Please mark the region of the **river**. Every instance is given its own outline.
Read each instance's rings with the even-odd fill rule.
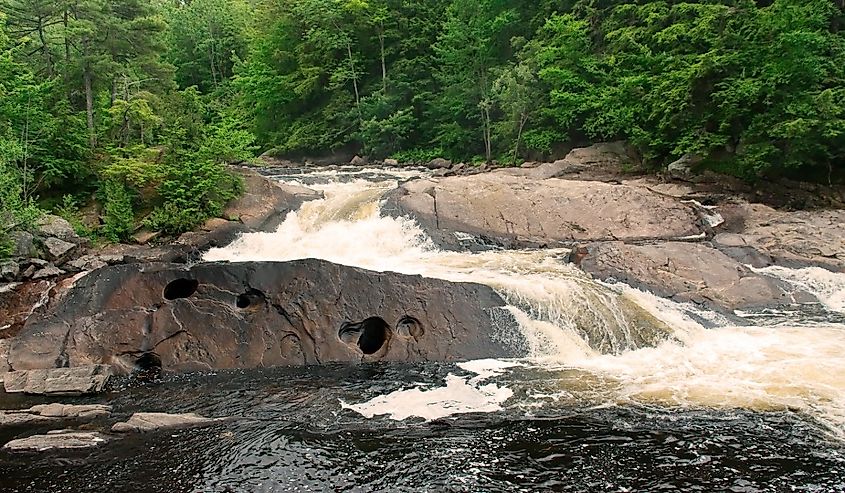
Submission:
[[[207,252],[204,261],[276,261],[317,258],[351,266],[489,285],[504,297],[524,337],[514,342],[525,356],[514,361],[486,360],[456,364],[333,366],[171,376],[154,386],[125,382],[106,395],[119,417],[138,411],[190,412],[238,418],[221,426],[127,438],[77,458],[0,456],[0,489],[11,491],[708,491],[845,491],[845,276],[818,269],[765,268],[763,272],[815,293],[821,302],[725,316],[694,306],[671,302],[621,284],[595,282],[565,261],[567,250],[448,252],[437,249],[413,221],[382,216],[379,201],[401,181],[425,173],[421,170],[335,170],[286,171],[275,178],[323,191],[326,199],[307,203],[272,233],[246,235],[228,247]],[[76,399],[80,402],[102,402],[101,397]],[[39,400],[22,397],[20,407]]]

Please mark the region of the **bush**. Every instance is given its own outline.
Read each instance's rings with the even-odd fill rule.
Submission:
[[[104,225],[102,229],[103,235],[112,242],[119,242],[128,240],[135,228],[135,219],[133,205],[133,196],[129,189],[120,181],[108,179],[101,182],[99,194],[104,210]]]
[[[23,194],[21,176],[16,169],[0,161],[0,258],[13,254],[10,234],[17,230],[22,230],[32,226],[42,212],[31,199],[24,199]]]

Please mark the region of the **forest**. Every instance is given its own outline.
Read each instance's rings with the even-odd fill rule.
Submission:
[[[684,155],[696,156],[704,167],[750,180],[785,175],[828,183],[842,179],[845,144],[845,8],[840,0],[704,0],[700,1],[538,0],[0,0],[0,257],[8,248],[9,235],[49,210],[69,219],[83,234],[105,241],[125,241],[139,225],[172,235],[187,231],[220,212],[243,188],[226,164],[252,162],[261,154],[295,159],[343,150],[378,159],[420,162],[439,157],[475,163],[554,159],[576,144],[612,140],[628,140],[646,169],[657,171]],[[101,207],[102,224],[92,229],[79,221],[79,211],[93,202]]]

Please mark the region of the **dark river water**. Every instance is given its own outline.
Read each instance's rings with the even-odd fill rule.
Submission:
[[[106,430],[111,423],[136,411],[193,412],[234,419],[209,428],[158,432],[117,438],[93,452],[16,455],[0,453],[0,492],[114,492],[437,491],[495,492],[532,491],[729,491],[733,492],[782,491],[845,492],[845,447],[821,428],[790,412],[773,412],[684,410],[635,406],[591,407],[564,404],[538,407],[528,414],[521,406],[506,406],[500,413],[459,415],[426,422],[418,419],[396,421],[381,417],[366,419],[354,411],[342,408],[340,402],[357,402],[414,385],[441,385],[448,374],[463,375],[464,371],[452,365],[409,365],[284,369],[173,377],[156,384],[118,386],[100,398],[68,399],[75,403],[106,402],[115,407],[115,416],[85,427]],[[0,395],[7,407],[23,407],[38,403],[38,399]],[[533,374],[507,375],[509,385],[530,384]],[[5,441],[28,431],[9,429],[0,431],[0,440]]]

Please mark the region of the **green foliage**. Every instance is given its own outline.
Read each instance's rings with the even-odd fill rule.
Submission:
[[[103,205],[103,221],[102,234],[109,240],[113,242],[127,241],[135,229],[135,218],[133,206],[133,195],[126,185],[118,180],[106,179],[100,183],[100,189],[98,194]]]
[[[72,195],[63,195],[61,204],[54,208],[53,213],[68,221],[79,236],[86,237],[93,237],[94,233],[83,223],[82,217],[77,199]]]

